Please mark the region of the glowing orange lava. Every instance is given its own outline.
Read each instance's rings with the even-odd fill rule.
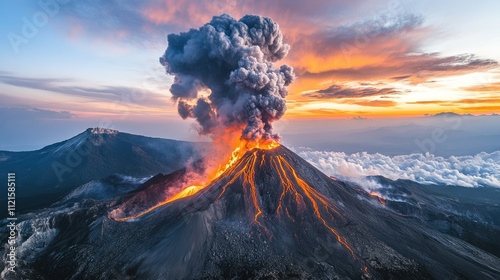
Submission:
[[[384,198],[382,197],[381,196],[381,195],[377,193],[372,191],[373,192],[369,192],[369,195],[373,197],[376,197],[381,204],[385,205],[386,203]]]
[[[232,178],[224,185],[221,193],[216,200],[217,200],[225,193],[227,188],[235,182],[238,178],[243,177],[243,185],[244,189],[247,193],[247,197],[251,197],[254,208],[256,212],[253,219],[255,223],[265,229],[259,221],[258,218],[262,214],[262,210],[259,204],[258,199],[257,188],[255,182],[255,166],[257,162],[257,156],[255,152],[253,152],[251,157],[246,158],[246,159],[242,164],[243,167],[237,172],[235,172]]]
[[[339,242],[349,251],[354,259],[357,257],[345,238],[327,222],[323,216],[325,212],[334,220],[332,212],[342,218],[341,214],[331,206],[326,197],[314,189],[298,176],[295,170],[283,156],[270,157],[270,161],[277,173],[283,189],[280,195],[279,202],[276,212],[279,216],[284,215],[293,220],[294,220],[287,209],[292,205],[284,203],[284,198],[287,193],[291,193],[295,199],[295,203],[298,209],[302,210],[306,210],[307,206],[307,202],[312,206],[315,215],[328,230],[334,234]],[[222,191],[217,200],[225,193],[228,187],[234,183],[237,179],[242,177],[244,190],[251,199],[255,210],[253,221],[267,231],[259,220],[263,213],[262,209],[259,203],[258,192],[255,181],[255,169],[258,163],[260,168],[265,161],[263,154],[259,162],[257,156],[257,151],[255,151],[240,164],[244,167],[233,173],[232,177],[223,187]]]
[[[203,186],[198,186],[192,185],[182,190],[173,196],[166,200],[136,215],[122,218],[113,218],[117,221],[126,221],[128,220],[137,218],[142,216],[154,210],[175,200],[177,200],[181,198],[188,197],[193,195],[203,188]]]
[[[298,192],[296,188],[298,186],[306,196],[312,205],[316,216],[323,224],[327,228],[335,235],[339,243],[349,250],[353,258],[356,258],[353,250],[348,244],[346,239],[339,234],[333,227],[329,225],[323,217],[319,209],[319,203],[325,209],[332,219],[334,219],[333,215],[329,212],[334,212],[341,217],[342,216],[337,210],[330,206],[328,202],[325,197],[310,186],[303,180],[298,176],[294,168],[282,157],[278,155],[277,160],[280,165],[280,169],[283,173],[283,178],[280,174],[280,179],[285,186],[285,181],[287,181],[286,185],[292,188],[298,202],[299,201],[297,197]],[[283,164],[291,172],[294,180],[297,184],[292,184],[284,171]],[[280,201],[280,207],[281,205],[282,201]]]
[[[261,227],[268,233],[268,231],[264,225],[265,218],[268,212],[263,211],[261,197],[259,193],[259,187],[255,180],[262,169],[270,168],[276,172],[280,183],[277,187],[282,187],[275,214],[281,217],[287,217],[293,221],[297,218],[291,216],[290,212],[295,213],[299,211],[312,211],[319,222],[335,236],[338,242],[344,246],[351,254],[354,259],[356,259],[355,253],[346,240],[334,227],[331,222],[337,218],[345,219],[341,213],[334,208],[328,198],[309,185],[306,181],[299,176],[297,172],[284,156],[276,154],[272,155],[264,153],[259,153],[259,150],[278,148],[279,143],[273,141],[268,143],[241,142],[233,151],[225,164],[221,164],[213,174],[209,174],[207,184],[189,186],[166,200],[134,216],[114,219],[118,221],[124,221],[140,217],[160,207],[177,200],[194,195],[225,173],[224,184],[221,191],[216,200],[217,202],[232,184],[233,185],[239,179],[246,199],[251,207],[248,208],[255,224]],[[243,155],[249,151],[252,152],[242,159]],[[289,196],[292,201],[285,201]]]
[[[114,220],[119,221],[125,221],[138,218],[158,208],[174,201],[194,195],[204,188],[235,164],[246,152],[254,149],[269,150],[280,146],[279,142],[272,140],[267,141],[240,141],[232,152],[229,158],[225,164],[221,164],[215,171],[207,175],[206,184],[200,183],[186,187],[177,193],[165,200],[135,215],[121,218],[114,217]]]

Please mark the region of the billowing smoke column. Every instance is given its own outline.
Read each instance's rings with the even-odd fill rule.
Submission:
[[[215,16],[211,21],[200,28],[177,34],[168,34],[168,47],[165,53],[160,59],[161,64],[165,66],[167,73],[174,75],[175,79],[170,91],[178,104],[178,112],[183,119],[194,117],[201,127],[199,133],[212,136],[227,129],[242,129],[242,139],[255,141],[278,140],[279,136],[272,131],[272,122],[281,118],[286,110],[286,104],[287,86],[295,79],[292,67],[285,65],[276,70],[272,64],[286,56],[290,47],[283,43],[283,36],[279,29],[279,25],[268,18],[254,15],[246,15],[238,21],[227,14],[219,16]]]

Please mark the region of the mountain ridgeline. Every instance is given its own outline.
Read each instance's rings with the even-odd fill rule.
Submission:
[[[18,210],[25,211],[39,207],[44,207],[56,202],[75,188],[92,180],[105,178],[114,174],[120,174],[137,177],[153,176],[158,173],[169,173],[183,167],[188,160],[199,158],[199,154],[207,145],[203,143],[195,143],[140,136],[119,132],[115,130],[96,128],[90,128],[70,139],[50,145],[36,151],[16,152],[0,151],[0,170],[3,175],[10,171],[16,173],[17,181]],[[2,211],[0,217],[7,215]],[[5,200],[3,195],[0,202]]]
[[[269,150],[250,150],[220,176],[196,194],[166,204],[138,217],[133,216],[153,207],[163,199],[161,195],[178,186],[187,169],[182,169],[167,175],[157,175],[142,183],[129,183],[119,191],[99,196],[91,195],[95,185],[86,185],[68,200],[23,216],[23,228],[32,228],[31,242],[20,240],[20,254],[36,248],[36,252],[22,259],[17,277],[33,279],[309,279],[498,279],[500,275],[500,260],[495,252],[488,252],[460,238],[439,230],[426,222],[417,210],[407,211],[378,199],[353,184],[328,177],[284,146]],[[414,187],[410,182],[396,182],[405,188],[404,192],[412,209],[421,207],[418,200],[411,200]],[[484,220],[485,226],[491,223],[489,229],[498,231],[498,223]],[[437,215],[445,213],[442,209],[427,207]],[[113,215],[118,210],[123,216],[121,220]],[[115,184],[121,186],[125,183],[121,181]]]

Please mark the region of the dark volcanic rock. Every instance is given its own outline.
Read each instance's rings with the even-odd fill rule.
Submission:
[[[152,176],[160,172],[168,173],[183,167],[188,160],[200,158],[200,151],[207,147],[206,143],[195,143],[148,137],[119,132],[114,130],[95,128],[89,129],[70,139],[50,145],[36,151],[16,152],[0,151],[4,159],[0,161],[0,173],[15,172],[17,179],[16,184],[20,187],[15,191],[18,201],[17,210],[25,212],[48,206],[57,201],[77,187],[92,180],[98,180],[116,174],[123,174],[136,177],[143,177]],[[0,203],[6,205],[7,196],[0,196]],[[3,208],[0,212],[0,218],[6,217],[7,213]]]
[[[438,221],[432,226],[412,216],[406,216],[384,205],[370,202],[372,198],[351,184],[331,179],[283,146],[271,150],[251,150],[221,176],[195,195],[169,203],[139,218],[123,222],[114,221],[108,214],[114,209],[125,206],[141,207],[138,198],[150,196],[176,180],[180,173],[155,177],[131,194],[116,200],[90,202],[80,205],[74,210],[45,210],[24,218],[28,226],[41,219],[49,219],[48,228],[58,231],[30,260],[23,261],[18,273],[37,279],[153,279],[463,279],[500,279],[500,259],[462,240],[444,233],[451,225]]]

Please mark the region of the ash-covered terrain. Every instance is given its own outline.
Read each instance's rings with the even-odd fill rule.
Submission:
[[[0,173],[5,174],[12,172],[16,173],[19,187],[16,192],[18,211],[28,211],[42,207],[46,207],[56,202],[72,191],[75,187],[96,179],[100,179],[116,174],[138,177],[152,176],[160,172],[169,173],[183,167],[187,161],[199,158],[200,152],[207,147],[206,143],[196,143],[166,139],[154,138],[130,134],[109,129],[97,128],[88,128],[83,132],[67,140],[47,146],[39,150],[19,152],[0,151]],[[6,196],[0,196],[1,205],[7,205]],[[6,208],[0,211],[0,218],[7,217]]]
[[[159,174],[146,181],[116,176],[82,185],[56,204],[21,216],[17,274],[1,273],[4,279],[496,279],[500,278],[498,240],[500,207],[495,203],[498,193],[496,189],[484,189],[475,197],[474,189],[464,193],[460,187],[425,186],[409,181],[393,181],[376,177],[388,188],[380,191],[380,197],[367,193],[358,185],[328,177],[285,147],[281,146],[270,150],[255,149],[248,152],[208,186],[192,196],[176,200],[136,217],[162,200],[168,189],[177,187],[186,169],[166,175]]]

